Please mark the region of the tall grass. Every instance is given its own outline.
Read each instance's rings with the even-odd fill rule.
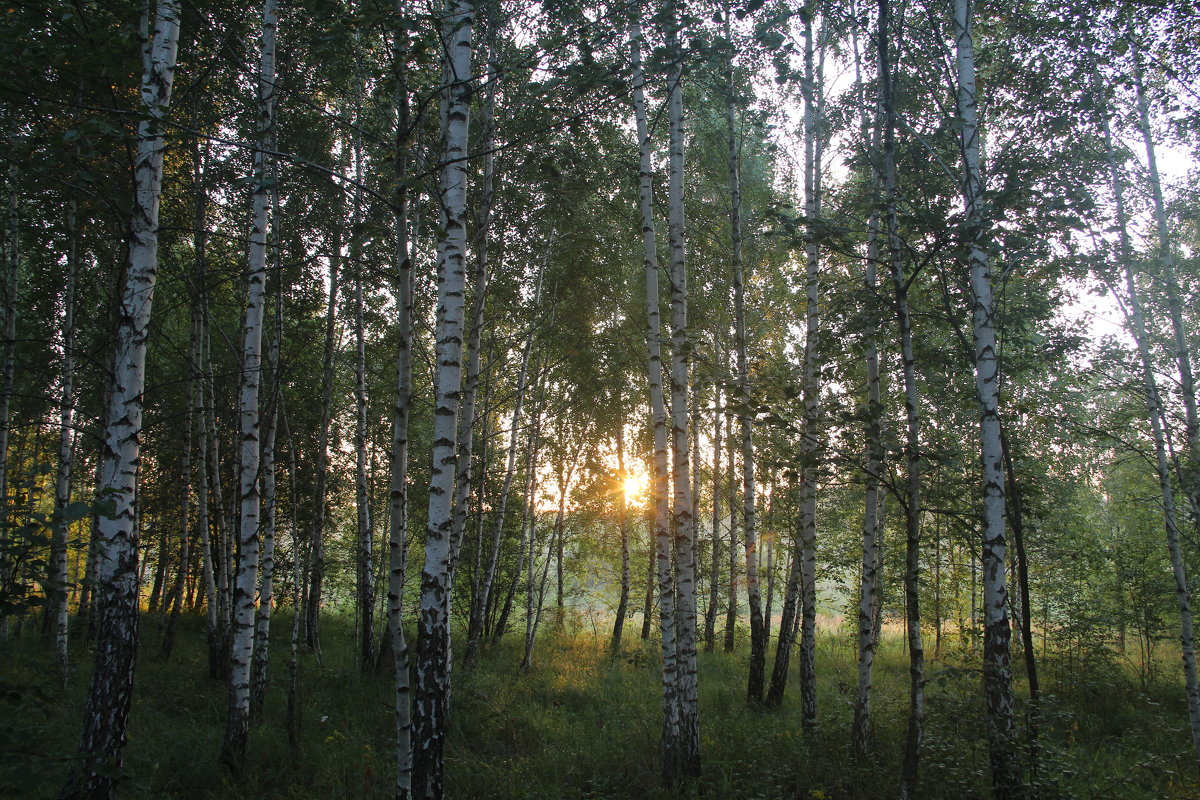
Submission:
[[[855,672],[853,649],[839,633],[822,634],[818,654],[820,723],[813,737],[803,734],[795,690],[777,710],[748,707],[744,699],[747,652],[700,654],[703,778],[671,791],[660,787],[661,700],[656,643],[631,638],[614,658],[603,635],[569,622],[557,631],[552,621],[538,641],[531,671],[518,674],[521,653],[516,636],[484,653],[473,672],[455,666],[447,752],[447,789],[453,798],[783,798],[864,800],[895,795],[907,709],[907,664],[902,639],[885,637],[876,664],[873,751],[869,759],[855,763],[848,748]],[[252,729],[246,773],[235,777],[217,763],[226,704],[226,687],[207,678],[200,621],[187,620],[171,663],[158,661],[155,646],[142,648],[120,796],[133,798],[390,798],[393,752],[390,674],[355,671],[352,621],[333,617],[325,623],[323,667],[306,655],[303,665],[302,726],[295,750],[287,742],[281,656],[272,661],[274,684]],[[1200,798],[1190,746],[1182,687],[1171,669],[1161,669],[1162,680],[1145,686],[1115,658],[1075,667],[1068,683],[1051,681],[1044,697],[1036,784],[1040,798],[1116,798],[1123,800]],[[53,797],[73,766],[87,675],[77,674],[69,692],[56,689],[49,644],[26,635],[0,656],[0,798]],[[959,650],[929,665],[927,729],[919,796],[933,800],[989,798],[979,657]],[[142,638],[151,643],[160,632],[152,616],[143,621]],[[278,625],[274,653],[286,654],[287,625]],[[91,657],[80,651],[74,655],[83,673]],[[1017,731],[1025,748],[1023,720]]]

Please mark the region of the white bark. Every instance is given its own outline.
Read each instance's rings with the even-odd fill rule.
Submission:
[[[415,701],[414,758],[414,793],[422,799],[443,797],[444,746],[448,711],[450,636],[449,605],[457,424],[461,370],[465,276],[467,158],[474,6],[469,0],[447,0],[444,6],[442,36],[444,54],[442,115],[441,228],[444,233],[438,246],[435,399],[431,479],[429,494],[425,563],[422,574]]]
[[[1184,462],[1181,466],[1181,484],[1190,503],[1194,522],[1200,528],[1200,466],[1194,462],[1200,457],[1200,421],[1198,417],[1195,385],[1187,330],[1184,323],[1182,294],[1175,268],[1175,261],[1150,119],[1149,106],[1145,93],[1140,53],[1134,49],[1134,84],[1138,109],[1138,126],[1141,132],[1147,156],[1147,164],[1154,215],[1162,282],[1166,292],[1168,310],[1173,336],[1174,355],[1179,375],[1179,390],[1184,404],[1186,448]]]
[[[734,315],[737,386],[736,406],[741,440],[742,474],[741,500],[746,560],[746,585],[750,617],[751,649],[746,696],[750,702],[761,702],[763,697],[767,642],[766,624],[763,615],[758,563],[758,548],[755,469],[752,425],[753,415],[750,395],[742,241],[740,162],[740,149],[737,143],[737,110],[733,100],[734,84],[732,57],[725,77],[729,96],[726,107],[726,130],[728,167],[730,186],[730,217],[734,303]],[[730,10],[725,8],[725,37],[731,39],[729,18]]]
[[[69,628],[68,605],[69,580],[68,573],[68,547],[70,523],[66,516],[66,510],[70,500],[70,484],[73,462],[72,438],[75,331],[74,321],[78,264],[77,207],[73,195],[68,201],[67,216],[68,238],[67,277],[63,295],[62,342],[63,354],[59,398],[59,447],[55,485],[55,507],[49,588],[51,595],[56,661],[60,685],[65,688],[69,677],[68,632]]]
[[[361,232],[363,169],[361,132],[356,124],[352,147],[355,179],[351,225],[350,258],[354,271],[354,331],[356,351],[355,372],[355,465],[357,548],[357,587],[359,666],[362,671],[372,670],[375,660],[374,621],[374,605],[375,593],[373,559],[373,530],[368,473],[368,401],[366,387],[366,339]],[[355,119],[362,113],[362,86],[360,82],[355,89]]]
[[[672,350],[671,385],[671,430],[673,462],[674,501],[671,520],[674,535],[676,591],[678,732],[676,741],[667,743],[667,762],[664,767],[669,780],[700,776],[699,708],[696,663],[695,521],[690,473],[690,445],[688,431],[689,354],[690,348],[687,327],[687,299],[684,203],[684,134],[682,88],[682,50],[678,42],[679,26],[676,9],[671,5],[667,25],[667,46],[674,58],[668,75],[669,97],[668,209],[671,288],[671,328]]]
[[[985,645],[984,668],[989,724],[989,747],[994,788],[998,799],[1021,797],[1024,792],[1013,741],[1013,707],[1010,644],[1011,631],[1007,613],[1005,503],[1004,475],[998,411],[999,393],[992,279],[984,239],[983,181],[980,162],[979,129],[970,0],[954,0],[958,109],[964,170],[962,185],[973,308],[972,318],[975,353],[976,390],[979,405],[983,491],[983,542],[982,553]]]
[[[817,715],[815,659],[816,611],[816,494],[821,431],[820,407],[821,377],[819,346],[820,254],[814,231],[816,221],[821,213],[821,175],[823,134],[819,129],[823,107],[822,87],[823,69],[815,66],[813,19],[817,9],[814,3],[805,19],[805,37],[804,52],[805,76],[802,86],[804,97],[805,165],[805,214],[809,224],[806,239],[806,329],[804,359],[804,431],[801,446],[801,481],[799,547],[802,610],[800,662],[803,728],[810,731],[815,728]]]
[[[407,570],[408,504],[407,476],[409,449],[408,429],[411,386],[412,306],[412,260],[409,253],[407,167],[408,142],[412,133],[406,68],[408,44],[408,35],[402,24],[394,31],[393,62],[397,116],[395,139],[395,183],[394,258],[397,274],[398,345],[396,367],[397,379],[393,405],[389,503],[390,507],[388,599],[388,622],[393,658],[394,682],[394,720],[397,738],[395,800],[407,800],[411,793],[412,750],[411,745],[411,699],[408,648],[403,625],[403,596]],[[393,8],[399,19],[407,19],[407,0],[395,0]]]
[[[267,687],[271,612],[273,604],[276,538],[278,517],[277,508],[277,456],[275,447],[281,406],[283,402],[283,387],[280,365],[281,338],[283,329],[282,259],[276,234],[273,246],[273,266],[277,277],[274,290],[274,332],[269,353],[269,367],[273,382],[266,433],[262,450],[263,503],[265,517],[262,529],[262,559],[259,583],[259,603],[255,623],[251,699],[252,712],[262,707]],[[271,188],[272,219],[279,220],[279,201],[277,188]],[[278,185],[278,166],[273,170],[274,184]],[[299,560],[298,550],[293,556]]]
[[[654,433],[654,450],[651,489],[654,505],[654,541],[658,580],[659,612],[663,664],[664,756],[664,778],[674,779],[668,751],[679,738],[675,595],[673,562],[668,519],[669,510],[668,485],[669,478],[666,410],[663,391],[663,370],[661,352],[661,317],[658,280],[659,276],[653,204],[651,144],[648,128],[641,53],[642,39],[640,20],[635,18],[630,25],[629,36],[633,72],[632,91],[640,158],[639,177],[647,315],[648,377]]]
[[[1128,224],[1124,201],[1124,185],[1114,152],[1113,140],[1103,91],[1098,70],[1093,63],[1092,82],[1105,141],[1114,205],[1121,263],[1124,271],[1128,304],[1126,310],[1126,323],[1132,330],[1142,368],[1143,392],[1155,447],[1155,465],[1163,497],[1164,524],[1180,616],[1180,638],[1193,749],[1196,759],[1200,764],[1200,678],[1197,673],[1193,618],[1186,569],[1181,549],[1174,493],[1168,461],[1165,432],[1162,425],[1162,405],[1148,339],[1142,306],[1133,271],[1134,255],[1128,232]],[[1148,140],[1148,150],[1153,150]]]
[[[270,153],[274,123],[276,11],[276,0],[264,0],[260,72],[258,80],[259,139],[255,154],[252,228],[249,236],[247,308],[245,313],[240,404],[239,554],[233,600],[229,679],[230,700],[222,759],[239,766],[244,759],[249,727],[251,676],[253,654],[259,560],[261,499],[260,468],[260,417],[259,397],[262,374],[262,331],[264,318],[267,248],[270,202]]]
[[[111,796],[120,762],[130,704],[137,637],[137,478],[147,337],[158,264],[159,203],[164,152],[163,121],[169,106],[176,61],[180,10],[178,0],[158,0],[152,34],[143,27],[143,71],[141,95],[144,116],[138,126],[134,207],[131,219],[126,282],[122,292],[102,470],[102,495],[111,506],[99,519],[96,575],[97,651],[85,712],[81,746],[83,766],[75,787],[80,794],[93,798]]]

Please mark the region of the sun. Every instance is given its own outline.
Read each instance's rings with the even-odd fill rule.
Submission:
[[[625,501],[627,505],[640,505],[645,499],[649,484],[649,476],[644,473],[627,473],[622,483],[623,487]]]

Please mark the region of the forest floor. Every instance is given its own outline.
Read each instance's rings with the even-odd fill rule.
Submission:
[[[907,662],[901,639],[886,636],[876,663],[873,754],[859,763],[850,758],[849,735],[856,670],[851,635],[826,633],[818,643],[819,728],[811,738],[801,732],[796,676],[781,709],[749,709],[744,701],[747,652],[742,636],[738,652],[699,655],[703,778],[673,793],[659,788],[661,712],[656,642],[642,642],[633,626],[618,657],[609,657],[605,635],[567,625],[556,633],[552,621],[535,649],[533,669],[518,675],[519,635],[484,653],[475,670],[455,669],[447,752],[447,796],[454,798],[794,798],[805,800],[862,800],[895,796],[907,713]],[[120,798],[390,798],[394,744],[391,677],[386,671],[362,675],[353,668],[353,624],[331,616],[323,622],[324,664],[305,654],[302,663],[301,726],[296,746],[288,745],[285,689],[290,618],[273,625],[272,683],[263,712],[252,729],[246,773],[235,777],[218,763],[227,697],[225,686],[208,678],[201,620],[184,619],[171,662],[157,658],[161,621],[146,614]],[[1178,662],[1164,654],[1156,677],[1141,679],[1116,656],[1099,650],[1086,657],[1051,657],[1045,664],[1037,775],[1026,772],[1041,800],[1098,798],[1161,800],[1200,799]],[[73,766],[90,657],[80,649],[70,690],[57,689],[49,644],[28,631],[0,651],[0,798],[53,798]],[[961,800],[990,797],[978,654],[957,650],[929,663],[926,729],[918,798]]]

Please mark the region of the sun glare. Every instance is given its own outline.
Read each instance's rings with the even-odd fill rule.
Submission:
[[[623,481],[623,487],[626,505],[640,505],[645,499],[649,484],[649,476],[644,473],[631,473],[626,475]]]

